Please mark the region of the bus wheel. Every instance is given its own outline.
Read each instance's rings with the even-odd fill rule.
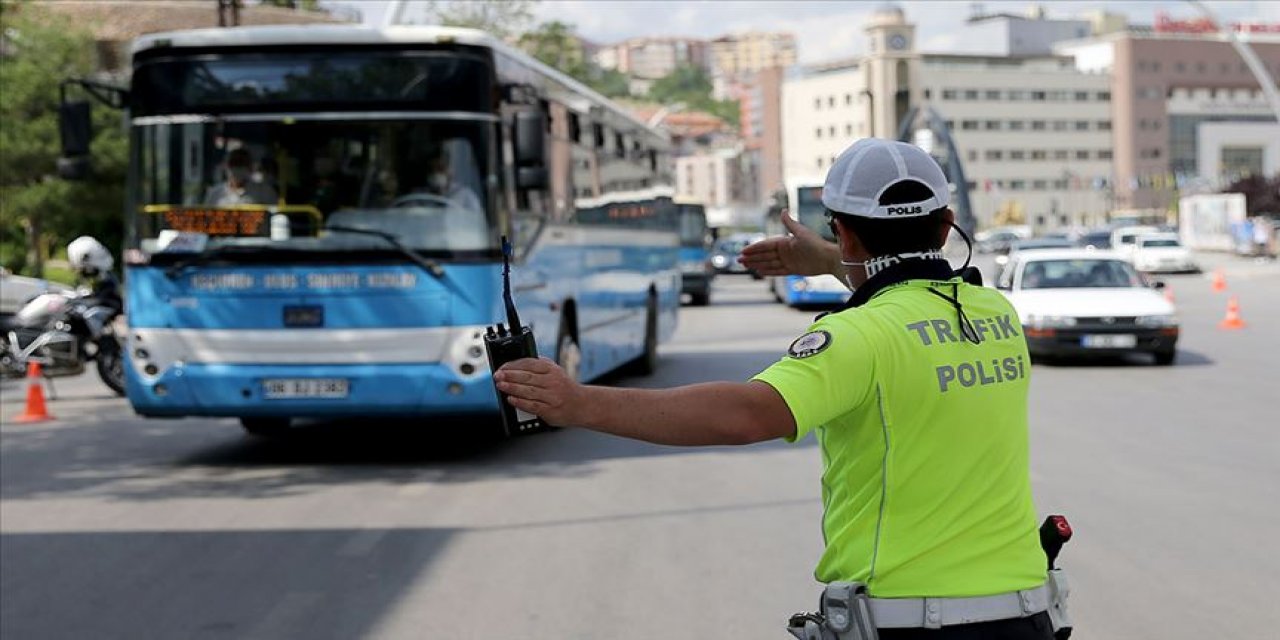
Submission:
[[[283,435],[289,428],[291,421],[289,418],[270,417],[241,417],[240,420],[241,425],[245,432],[251,435],[259,437],[275,437]]]
[[[636,375],[647,376],[656,372],[658,356],[657,352],[658,332],[657,304],[655,296],[650,295],[647,307],[646,323],[643,353],[633,362],[631,368]]]

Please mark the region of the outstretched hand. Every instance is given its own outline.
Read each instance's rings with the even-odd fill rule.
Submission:
[[[525,358],[508,363],[500,368],[494,375],[497,388],[508,396],[507,400],[512,406],[538,416],[548,424],[559,426],[579,426],[584,424],[587,407],[583,397],[583,386],[570,378],[566,371],[551,360],[544,358]]]
[[[812,276],[832,273],[834,265],[839,259],[838,249],[835,244],[826,240],[811,229],[795,220],[785,208],[780,214],[782,223],[791,235],[772,237],[749,245],[744,248],[738,259],[741,264],[763,276],[784,276],[789,275]]]

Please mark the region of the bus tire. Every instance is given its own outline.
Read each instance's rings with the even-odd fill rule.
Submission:
[[[710,290],[691,293],[691,304],[694,306],[706,306],[709,304],[710,294]]]
[[[285,434],[290,427],[291,421],[288,417],[241,417],[239,420],[242,427],[247,434],[257,437],[277,437]]]
[[[641,355],[632,362],[630,367],[633,373],[640,376],[648,376],[653,374],[657,368],[658,356],[657,352],[658,334],[657,300],[655,294],[650,293],[647,306],[644,345],[644,350]]]

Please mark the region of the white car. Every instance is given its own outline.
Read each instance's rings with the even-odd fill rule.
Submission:
[[[0,269],[0,315],[8,316],[16,313],[30,300],[41,294],[52,291],[69,291],[70,287],[36,278],[14,275],[6,269]]]
[[[1179,327],[1175,308],[1157,289],[1163,285],[1150,285],[1122,255],[1113,252],[1083,249],[1030,251],[1015,255],[998,280],[997,287],[1006,293],[1019,315],[1031,354],[1041,356],[1107,354],[1142,352],[1153,354],[1156,364],[1169,365],[1175,361]]]
[[[1147,234],[1159,233],[1160,229],[1153,226],[1138,225],[1140,226],[1125,226],[1114,229],[1111,234],[1110,246],[1111,250],[1116,251],[1126,258],[1131,258],[1138,237]]]
[[[1199,267],[1188,249],[1182,246],[1176,233],[1157,233],[1138,236],[1132,254],[1133,264],[1140,272],[1200,272]]]

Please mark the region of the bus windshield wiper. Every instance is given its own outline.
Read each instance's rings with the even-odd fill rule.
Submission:
[[[206,248],[184,259],[175,262],[164,270],[167,278],[174,279],[183,273],[186,269],[206,263],[215,258],[231,254],[251,254],[274,250],[279,252],[283,249],[256,245],[219,245]]]
[[[367,235],[381,238],[401,252],[406,257],[437,279],[442,279],[445,275],[445,271],[438,262],[421,256],[403,244],[395,234],[378,230],[338,225],[326,226],[324,230],[348,233]]]

